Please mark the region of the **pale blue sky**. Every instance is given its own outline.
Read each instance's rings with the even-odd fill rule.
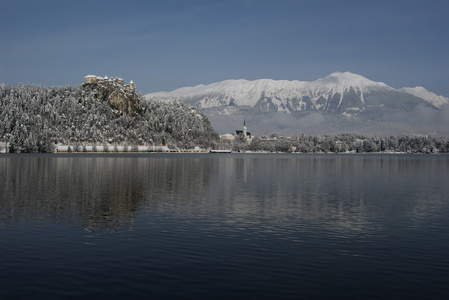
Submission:
[[[142,93],[167,90],[230,79],[247,79],[252,80],[264,78],[295,80],[314,80],[336,71],[350,71],[376,81],[382,81],[396,88],[421,85],[434,92],[449,97],[449,1],[445,0],[253,0],[194,0],[100,1],[0,0],[0,81],[8,84],[31,83],[47,85],[76,85],[82,83],[84,76],[90,74],[122,77],[126,81],[133,80]]]

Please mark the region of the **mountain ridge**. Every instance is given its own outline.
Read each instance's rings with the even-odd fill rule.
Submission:
[[[201,108],[208,108],[233,105],[254,107],[259,103],[259,109],[282,111],[290,112],[310,109],[321,110],[340,107],[345,99],[345,94],[351,94],[358,97],[361,104],[365,104],[365,95],[376,90],[404,93],[420,98],[436,107],[449,103],[449,99],[432,93],[426,90],[420,93],[409,88],[396,89],[382,82],[376,82],[359,75],[348,72],[335,72],[325,77],[310,81],[261,79],[252,81],[244,79],[231,79],[205,85],[199,85],[192,87],[184,87],[168,92],[158,92],[146,94],[145,99],[154,98],[176,100],[193,104]],[[328,103],[332,99],[338,103],[332,105]],[[429,95],[430,93],[434,95],[433,99],[430,95],[425,98],[424,94]],[[269,103],[263,98],[275,100]],[[264,102],[268,105],[263,106]]]
[[[399,90],[412,94],[425,100],[437,107],[441,107],[443,105],[448,103],[449,99],[449,98],[443,97],[445,96],[438,95],[428,90],[421,86],[417,86],[415,87],[404,87],[399,89]]]
[[[422,88],[410,88],[396,89],[382,82],[377,82],[350,72],[334,72],[325,77],[312,81],[262,79],[250,81],[245,79],[229,80],[191,87],[183,87],[170,92],[159,92],[146,94],[145,99],[173,100],[190,104],[203,110],[219,132],[230,131],[236,121],[245,118],[260,129],[260,133],[283,132],[285,128],[292,129],[288,132],[295,132],[299,129],[308,133],[323,133],[358,132],[378,134],[388,134],[398,132],[422,133],[449,132],[449,128],[436,126],[434,119],[445,118],[445,110],[440,114],[441,108],[449,106],[449,99],[430,92]],[[412,123],[409,115],[415,113],[428,119]],[[284,117],[274,116],[280,113],[287,113]],[[405,121],[398,125],[397,120]],[[430,121],[431,126],[426,128]],[[435,115],[433,119],[428,116]]]

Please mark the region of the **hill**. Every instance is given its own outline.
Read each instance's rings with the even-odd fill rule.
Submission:
[[[27,85],[9,86],[2,84],[0,88],[0,143],[7,146],[7,152],[52,152],[56,144],[75,145],[84,145],[123,144],[131,146],[136,145],[166,145],[172,148],[190,149],[196,146],[208,147],[218,139],[218,135],[214,130],[205,114],[200,110],[189,105],[176,102],[142,101],[143,97],[135,92],[121,91],[122,87],[113,85],[109,86],[80,85],[75,87],[66,86],[62,87],[47,87],[35,85]]]

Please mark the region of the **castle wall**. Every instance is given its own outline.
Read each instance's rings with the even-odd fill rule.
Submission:
[[[98,77],[93,75],[87,75],[89,76],[85,76],[84,81],[86,83],[93,83],[98,81]]]

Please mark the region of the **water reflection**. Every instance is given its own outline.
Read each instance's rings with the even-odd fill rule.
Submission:
[[[5,155],[0,158],[1,183],[0,216],[2,223],[45,220],[55,222],[74,222],[93,232],[100,230],[118,230],[123,227],[132,230],[136,218],[143,210],[146,216],[157,215],[187,219],[208,219],[208,226],[250,226],[264,230],[273,230],[281,224],[288,224],[292,227],[321,226],[333,231],[350,232],[369,230],[378,225],[379,217],[393,221],[405,219],[415,224],[438,215],[448,207],[445,198],[449,189],[444,181],[448,176],[448,160],[444,157],[405,156],[285,155],[221,155],[216,156],[204,154],[112,154],[106,155],[91,154],[61,155]]]
[[[259,222],[264,223],[268,220],[279,222],[295,222],[320,224],[330,230],[354,231],[371,228],[372,224],[379,218],[395,219],[400,217],[420,219],[431,216],[447,206],[442,189],[447,190],[443,180],[448,174],[448,159],[409,158],[365,156],[292,156],[277,156],[273,159],[264,157],[246,157],[223,159],[219,161],[219,178],[211,182],[210,193],[216,193],[222,210],[231,214],[234,222],[237,218],[243,222]]]
[[[3,298],[33,298],[37,293],[44,298],[147,299],[208,299],[214,298],[301,299],[342,298],[347,299],[379,298],[440,298],[448,293],[447,285],[448,219],[449,212],[448,191],[449,160],[443,156],[293,155],[121,154],[11,155],[0,155],[0,265],[2,269],[0,287]]]

